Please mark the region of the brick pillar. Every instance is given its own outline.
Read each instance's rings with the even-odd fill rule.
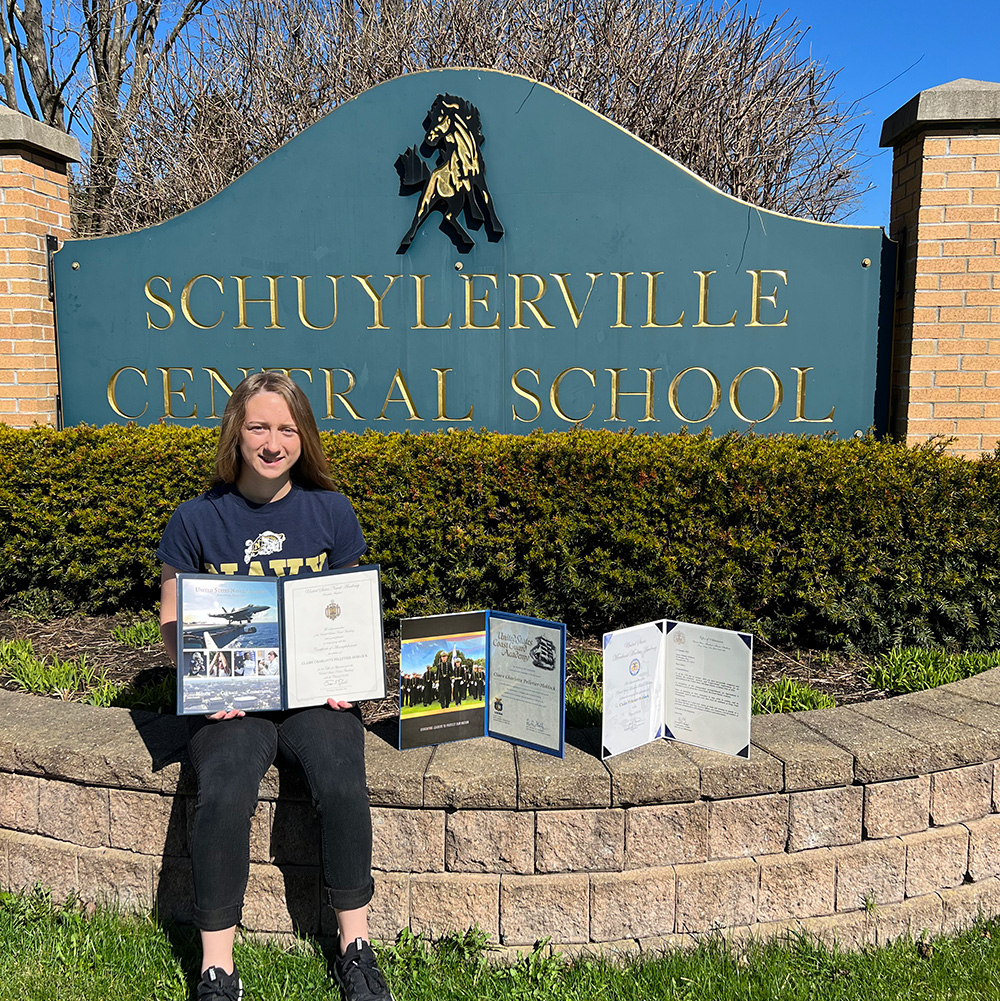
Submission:
[[[885,121],[880,144],[894,149],[890,236],[901,244],[895,313],[890,430],[912,444],[940,435],[954,436],[951,452],[972,456],[993,450],[1000,441],[1000,145],[1000,84],[961,79],[920,93]]]
[[[78,140],[0,105],[0,421],[15,426],[29,426],[35,422],[57,424],[58,377],[53,305],[49,299],[46,235],[51,234],[61,241],[70,235],[67,164],[80,160]]]

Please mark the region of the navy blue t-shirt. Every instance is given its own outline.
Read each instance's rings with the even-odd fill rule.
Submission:
[[[260,576],[284,576],[335,569],[355,563],[367,548],[358,520],[349,500],[342,494],[324,489],[309,489],[293,483],[290,492],[277,501],[261,504],[250,502],[232,485],[218,486],[179,506],[168,523],[156,554],[160,561],[182,572],[233,574]]]

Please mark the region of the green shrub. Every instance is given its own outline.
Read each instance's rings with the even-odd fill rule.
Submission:
[[[807,684],[788,677],[782,677],[764,686],[754,687],[752,695],[752,714],[787,713],[817,709],[834,708],[836,703],[833,697]]]
[[[354,503],[369,543],[368,560],[382,564],[384,602],[390,629],[397,617],[488,606],[565,621],[575,634],[594,634],[663,616],[758,632],[772,642],[879,650],[904,645],[992,648],[1000,640],[1000,452],[975,462],[947,456],[931,446],[914,448],[869,437],[845,442],[815,437],[689,434],[652,435],[577,430],[516,436],[470,431],[430,434],[325,434],[323,440],[337,482]],[[159,568],[154,553],[163,526],[176,504],[203,489],[209,478],[216,438],[214,430],[130,427],[0,430],[0,593],[9,598],[36,589],[55,591],[62,606],[94,611],[149,608],[155,601]]]
[[[141,649],[149,647],[161,641],[161,633],[158,619],[148,615],[125,625],[116,625],[112,631],[112,637],[118,642],[125,646],[135,649]]]
[[[873,687],[887,690],[891,694],[903,694],[932,688],[969,677],[991,668],[1000,666],[1000,650],[987,652],[951,653],[938,649],[925,649],[914,647],[895,648],[880,656],[869,670],[869,682]]]

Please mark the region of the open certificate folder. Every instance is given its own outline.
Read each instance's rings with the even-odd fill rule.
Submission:
[[[269,711],[323,704],[330,697],[348,701],[383,698],[386,693],[379,566],[362,566],[324,573],[277,578],[184,573],[177,576],[177,621],[178,637],[177,714],[210,714],[222,710]]]
[[[669,620],[660,620],[605,634],[603,650],[603,696],[602,757],[610,757],[662,737],[749,758],[752,670],[752,638],[751,634]]]

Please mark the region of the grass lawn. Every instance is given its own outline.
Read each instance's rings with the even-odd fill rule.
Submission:
[[[904,939],[886,948],[855,954],[832,951],[801,938],[731,952],[717,941],[704,944],[695,951],[616,966],[593,960],[568,961],[535,953],[513,966],[496,966],[483,959],[480,937],[475,932],[430,948],[410,936],[381,951],[383,968],[397,1001],[488,1001],[492,999],[596,1001],[642,1001],[647,998],[698,1001],[952,1001],[1000,998],[1000,922],[991,920],[958,937],[917,944]],[[0,1000],[9,1001],[185,1001],[190,995],[198,952],[193,928],[160,925],[150,919],[122,917],[101,909],[88,918],[76,905],[53,906],[43,893],[0,895]],[[247,988],[245,1001],[337,998],[340,994],[327,976],[325,959],[306,942],[294,948],[244,942],[237,946],[237,959]]]

